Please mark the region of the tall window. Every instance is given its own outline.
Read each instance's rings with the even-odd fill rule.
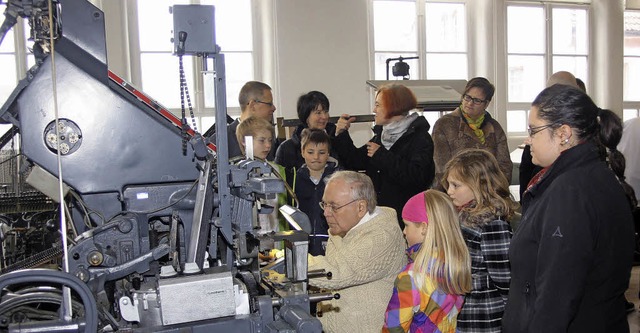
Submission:
[[[391,61],[387,64],[387,59],[415,57],[420,59],[403,60],[410,66],[409,79],[468,79],[468,71],[465,6],[463,2],[420,0],[373,0],[374,58],[374,76],[376,80],[394,79],[392,68],[397,61]],[[433,125],[441,113],[433,112],[425,112],[424,117]]]
[[[623,115],[623,119],[626,120],[639,116],[640,106],[640,78],[638,74],[640,71],[640,11],[625,11],[624,16],[624,60],[623,83],[623,104],[624,108]]]
[[[27,44],[27,39],[29,35],[29,27],[27,21],[18,17],[18,22],[6,33],[5,37],[0,46],[0,73],[2,73],[2,78],[0,81],[0,105],[3,104],[17,86],[18,80],[24,77],[29,67],[35,65],[35,60],[33,55]],[[13,125],[5,124],[0,124],[0,135],[4,134]],[[0,13],[4,13],[6,6],[4,3],[0,5]],[[0,16],[0,21],[4,20],[4,16]]]
[[[410,66],[410,79],[467,79],[467,52],[465,7],[463,2],[448,2],[404,0],[373,0],[374,56],[375,80],[385,80],[387,75],[386,60],[390,58],[407,57],[421,57],[414,60],[405,60]],[[389,78],[393,79],[391,68],[396,61],[390,61]]]
[[[2,80],[0,80],[0,101],[4,102],[9,96],[12,91],[15,87],[17,82],[17,75],[16,68],[17,70],[14,35],[13,28],[7,32],[4,39],[0,45],[0,73],[2,73]],[[0,12],[4,13],[6,6],[5,4],[0,4]]]
[[[513,133],[525,133],[527,126],[528,111],[531,103],[535,97],[545,86],[546,80],[552,73],[563,70],[571,72],[586,83],[588,82],[588,66],[587,62],[588,46],[588,12],[586,6],[563,6],[551,4],[535,5],[524,5],[508,4],[507,9],[507,57],[508,65],[507,80],[508,86],[507,99],[507,131]]]
[[[215,6],[215,23],[216,43],[225,55],[227,103],[229,114],[239,114],[239,107],[237,97],[240,89],[244,82],[254,79],[252,21],[252,9],[250,0],[236,0],[232,1],[220,0],[137,0],[140,68],[136,69],[140,74],[142,90],[178,115],[180,107],[179,72],[178,57],[172,54],[173,45],[170,41],[173,24],[173,18],[169,11],[170,5],[191,3]],[[212,73],[203,73],[204,66],[200,62],[201,58],[184,55],[183,60],[185,73],[193,107],[201,131],[205,131],[214,121],[215,94],[213,84],[214,78]],[[208,71],[213,71],[213,61],[209,59],[207,66]]]

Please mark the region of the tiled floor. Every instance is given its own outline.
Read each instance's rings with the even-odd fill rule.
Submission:
[[[640,333],[640,309],[639,311],[640,301],[638,295],[640,288],[640,266],[634,266],[632,270],[629,288],[625,294],[627,299],[631,302],[635,303],[635,311],[628,315],[628,320],[631,333]]]

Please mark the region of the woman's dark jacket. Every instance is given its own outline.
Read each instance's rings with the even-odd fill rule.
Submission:
[[[522,219],[513,237],[509,253],[511,265],[511,284],[503,321],[503,332],[629,332],[625,309],[625,292],[628,286],[632,264],[634,244],[634,231],[630,207],[622,188],[614,174],[602,160],[594,143],[584,143],[563,152],[537,183],[524,193]]]
[[[299,124],[291,137],[280,144],[275,154],[275,158],[274,162],[284,167],[286,175],[286,179],[291,179],[295,173],[305,162],[305,161],[301,153],[301,132],[308,126],[305,124]],[[336,125],[332,123],[327,123],[325,130],[331,139],[335,136]],[[330,149],[330,155],[337,159],[337,155]]]
[[[368,141],[378,143],[380,147],[372,157],[367,157],[367,145],[356,148],[347,130],[334,138],[334,149],[338,154],[340,162],[343,168],[356,171],[365,170],[367,175],[372,179],[377,195],[378,205],[394,208],[397,212],[399,225],[403,228],[401,214],[404,204],[414,195],[429,188],[433,181],[435,170],[433,158],[434,147],[432,138],[428,131],[430,127],[429,123],[424,117],[420,116],[410,124],[407,130],[393,145],[388,151],[382,144],[380,137],[382,130],[382,126],[373,127],[374,136]]]
[[[309,169],[304,165],[296,171],[296,175],[292,182],[294,191],[296,194],[299,204],[299,209],[309,217],[312,229],[309,238],[309,254],[316,256],[325,254],[325,249],[328,238],[328,225],[324,216],[323,211],[319,205],[324,193],[326,177],[334,173],[339,168],[335,162],[328,162],[323,173],[322,178],[316,186],[310,179]]]

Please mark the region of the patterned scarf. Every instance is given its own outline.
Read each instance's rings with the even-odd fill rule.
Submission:
[[[409,126],[418,116],[416,113],[414,113],[403,118],[397,121],[387,124],[382,127],[381,140],[382,143],[388,151],[398,139],[405,133]]]
[[[529,191],[532,187],[538,183],[546,173],[548,171],[549,167],[547,167],[542,169],[535,175],[534,175],[528,184],[526,188],[525,193]],[[523,195],[524,197],[524,192]]]
[[[485,117],[485,113],[483,111],[482,116],[475,120],[474,120],[468,116],[468,114],[463,110],[462,105],[460,108],[464,117],[467,122],[467,123],[474,133],[479,139],[482,144],[485,144],[485,138],[483,130],[481,128],[482,124],[484,121]]]

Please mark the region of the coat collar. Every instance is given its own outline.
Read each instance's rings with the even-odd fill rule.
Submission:
[[[563,152],[549,168],[537,184],[534,185],[525,192],[523,200],[523,204],[540,195],[552,184],[554,180],[562,174],[570,170],[593,162],[602,161],[598,147],[592,142],[587,142],[578,145]]]

